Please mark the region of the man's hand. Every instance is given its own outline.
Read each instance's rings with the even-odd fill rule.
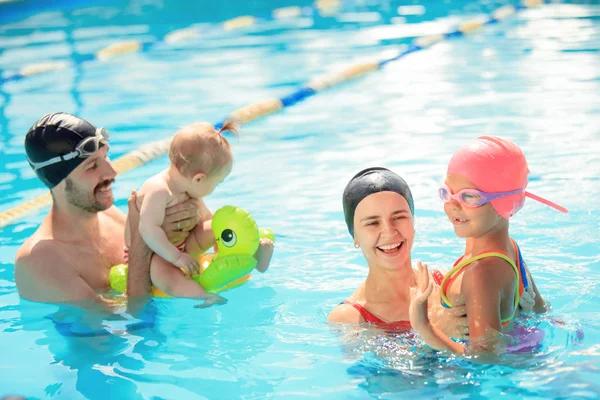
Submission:
[[[172,243],[177,245],[184,242],[188,236],[190,231],[197,225],[200,220],[199,206],[200,204],[198,199],[190,199],[182,203],[169,207],[165,211],[165,216],[162,228],[167,236],[168,240]]]

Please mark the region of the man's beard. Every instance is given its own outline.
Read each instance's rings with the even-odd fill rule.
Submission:
[[[96,190],[111,184],[115,181],[113,179],[105,180],[98,184],[92,193],[90,193],[83,189],[77,186],[73,180],[68,177],[64,180],[66,184],[65,188],[66,200],[72,205],[90,213],[95,213],[104,211],[112,206],[112,203],[108,205],[101,204],[95,197]]]

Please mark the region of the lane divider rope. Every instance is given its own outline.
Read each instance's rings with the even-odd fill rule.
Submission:
[[[331,73],[312,79],[304,86],[281,98],[273,98],[265,99],[233,111],[229,116],[215,125],[218,130],[227,119],[237,119],[242,125],[292,106],[309,97],[329,88],[351,81],[382,68],[389,63],[401,59],[407,55],[430,47],[442,41],[467,35],[487,25],[494,24],[507,18],[522,10],[542,5],[545,0],[524,0],[519,6],[504,6],[497,9],[486,17],[466,21],[458,25],[456,29],[444,34],[426,36],[415,38],[412,43],[404,48],[395,56],[375,62],[367,62],[351,65],[339,71]],[[147,144],[113,161],[113,167],[121,174],[145,164],[168,153],[171,138]],[[42,208],[49,206],[52,200],[50,194],[46,194],[0,213],[0,228],[5,227]],[[320,0],[318,1],[336,3],[340,0]],[[134,45],[124,45],[123,48],[132,49]]]

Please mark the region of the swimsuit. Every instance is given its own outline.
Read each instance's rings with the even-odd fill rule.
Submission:
[[[473,257],[463,260],[463,257],[459,258],[454,264],[452,269],[444,277],[440,285],[440,294],[442,306],[446,308],[452,308],[452,304],[446,296],[446,292],[452,283],[460,273],[464,272],[464,268],[473,262],[488,257],[498,257],[503,259],[509,263],[513,268],[517,277],[515,284],[515,295],[513,313],[507,318],[501,319],[502,327],[507,326],[513,318],[518,306],[520,297],[528,286],[524,262],[519,248],[515,241],[510,239],[517,256],[517,264],[503,251],[497,250],[485,251]]]
[[[388,331],[407,331],[412,329],[409,321],[401,321],[387,322],[374,315],[361,305],[347,300],[340,304],[346,304],[350,305],[359,311],[359,312],[366,322],[375,324],[379,327]]]

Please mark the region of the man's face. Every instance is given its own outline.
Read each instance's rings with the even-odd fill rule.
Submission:
[[[69,204],[88,212],[94,213],[106,210],[112,206],[114,202],[111,185],[114,181],[116,173],[107,156],[109,146],[105,145],[76,168],[69,175],[65,180],[65,196]]]

